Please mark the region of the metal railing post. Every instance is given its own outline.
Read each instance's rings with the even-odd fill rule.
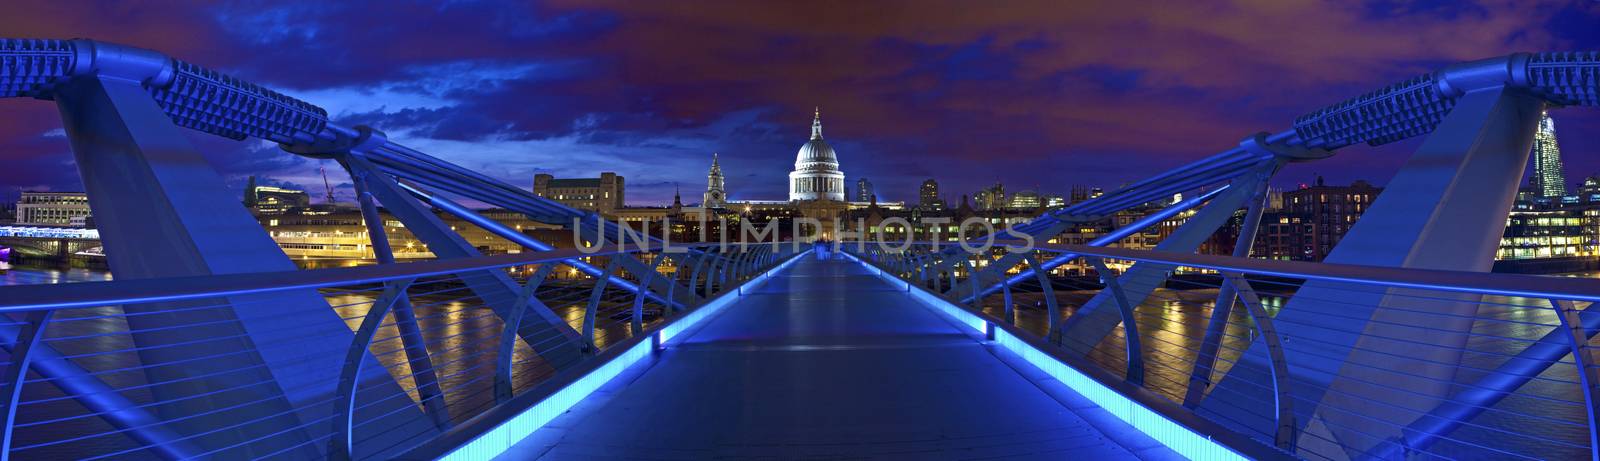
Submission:
[[[696,260],[686,287],[693,293],[699,290],[698,280],[702,270],[709,260],[714,256],[707,249],[699,251],[696,255],[700,256]],[[696,297],[702,297],[697,294]]]
[[[976,266],[969,260],[965,261],[965,265],[968,271],[968,280],[970,288],[976,292],[978,286]],[[975,297],[970,305],[975,309],[981,311],[982,307],[982,297]]]
[[[1133,305],[1131,306],[1116,277],[1104,263],[1103,259],[1095,257],[1086,258],[1095,269],[1100,280],[1113,295],[1123,321],[1126,362],[1127,362],[1125,379],[1131,384],[1143,386],[1145,372],[1142,343]]]
[[[603,300],[604,291],[610,279],[610,275],[614,273],[619,263],[619,258],[613,257],[608,257],[608,261],[602,274],[596,277],[596,284],[586,305],[584,317],[582,334],[586,353],[594,354],[599,352],[595,339],[595,329],[597,318],[597,311],[599,303]]]
[[[1560,328],[1564,329],[1571,349],[1587,413],[1591,459],[1600,460],[1600,356],[1594,347],[1589,346],[1589,337],[1581,317],[1584,312],[1577,309],[1572,301],[1550,300],[1560,322]]]
[[[1016,317],[1013,299],[1012,295],[1011,284],[1004,284],[1002,290],[1003,294],[1004,310],[1003,319],[1007,324],[1016,325]]]
[[[534,308],[527,302],[534,297],[538,289],[553,271],[556,263],[542,263],[538,269],[525,281],[516,301],[512,305],[512,309],[503,325],[496,360],[496,372],[494,378],[494,387],[496,402],[503,403],[513,395],[512,365],[518,329],[527,309]]]
[[[3,434],[0,438],[0,460],[9,460],[14,438],[15,419],[18,405],[30,362],[33,357],[33,351],[38,348],[45,329],[54,314],[54,309],[28,311],[26,318],[26,324],[21,327],[11,351],[10,364],[6,367],[4,382],[0,384],[4,390],[5,408]]]
[[[641,289],[635,298],[632,307],[630,323],[632,330],[632,334],[637,335],[643,334],[643,304],[652,279],[657,276],[657,272],[662,263],[666,258],[666,253],[658,253],[648,272],[640,276],[640,285]]]
[[[1278,447],[1293,452],[1297,443],[1298,425],[1293,409],[1290,373],[1279,334],[1274,326],[1274,322],[1265,310],[1258,296],[1246,279],[1237,275],[1229,275],[1227,279],[1238,293],[1252,318],[1258,333],[1267,349],[1271,363],[1270,369],[1273,382],[1275,417],[1274,443]]]
[[[662,256],[670,259],[673,263],[672,267],[673,273],[667,291],[667,299],[673,299],[675,290],[678,285],[678,279],[682,273],[683,265],[689,256],[679,257],[672,253],[663,252]],[[666,317],[679,310],[676,303],[667,303],[667,305],[663,306],[661,316]]]
[[[706,284],[704,290],[708,298],[718,291],[722,286],[720,278],[723,270],[727,263],[728,258],[727,253],[720,251],[715,254],[707,273]]]
[[[354,459],[354,422],[356,389],[367,352],[377,331],[385,317],[415,279],[410,278],[397,281],[385,283],[385,290],[370,306],[350,344],[340,373],[336,395],[338,402],[335,406],[332,420],[335,424],[329,454],[331,458],[346,460]]]
[[[1052,283],[1047,275],[1048,271],[1040,267],[1036,258],[1030,252],[1025,254],[1023,259],[1029,268],[1033,268],[1036,277],[1041,286],[1042,293],[1046,303],[1048,318],[1046,340],[1059,345],[1062,341],[1062,330],[1060,310],[1055,294]]]
[[[395,326],[401,337],[402,347],[406,355],[408,367],[412,370],[419,399],[436,427],[443,429],[449,426],[450,418],[430,355],[413,307],[406,293],[401,291],[393,312]],[[383,221],[367,183],[367,175],[378,173],[363,169],[352,169],[348,161],[341,159],[340,163],[350,174],[355,190],[361,215],[368,234],[374,257],[381,264],[392,264],[396,263]]]

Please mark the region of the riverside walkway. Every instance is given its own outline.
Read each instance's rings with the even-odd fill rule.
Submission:
[[[953,322],[857,263],[841,259],[820,260],[809,255],[744,296],[662,353],[660,360],[643,362],[505,453],[500,459],[1024,459],[1180,459],[1175,454],[1014,356],[957,327]]]

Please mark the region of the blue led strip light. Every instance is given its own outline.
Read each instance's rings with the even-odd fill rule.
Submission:
[[[1088,376],[1005,330],[992,325],[985,319],[948,300],[918,287],[913,287],[906,282],[848,253],[840,253],[865,266],[882,278],[901,287],[907,287],[911,295],[929,307],[982,334],[993,330],[995,345],[1015,354],[1031,365],[1051,376],[1124,422],[1185,457],[1194,460],[1249,460],[1250,458],[1155,411],[1145,407],[1132,399]]]
[[[642,341],[632,346],[624,353],[565,387],[524,411],[439,458],[443,460],[487,460],[499,455],[569,409],[633,365],[649,357],[653,346],[652,342]]]
[[[1248,460],[1249,458],[1154,411],[1105,386],[1002,329],[994,329],[995,344],[1017,355],[1033,366],[1048,374],[1108,412],[1181,455],[1191,460]]]
[[[742,288],[726,291],[658,330],[654,341],[646,340],[636,342],[625,351],[525,410],[439,457],[440,460],[483,460],[492,459],[535,432],[632,366],[651,357],[655,343],[664,344],[673,337],[712,317],[736,300],[742,293]],[[769,280],[773,274],[788,267],[810,250],[791,257],[786,261],[748,281],[745,286],[756,286]]]
[[[756,287],[770,279],[773,274],[785,269],[799,260],[802,256],[812,250],[806,250],[754,278],[736,290],[730,290],[705,303],[698,308],[686,314],[678,320],[662,327],[657,333],[659,343],[664,345],[685,331],[697,326],[702,321],[715,315],[729,305],[742,294],[744,289]]]

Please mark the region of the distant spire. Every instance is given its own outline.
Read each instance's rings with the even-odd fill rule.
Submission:
[[[820,120],[820,107],[815,108],[811,139],[822,139],[822,126]]]

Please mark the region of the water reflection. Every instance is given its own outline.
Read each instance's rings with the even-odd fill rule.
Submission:
[[[101,270],[50,265],[22,265],[0,272],[0,286],[36,284],[48,284],[112,280],[110,272]]]
[[[1535,379],[1449,435],[1449,439],[1430,447],[1431,452],[1471,457],[1483,455],[1483,446],[1494,446],[1509,454],[1542,458],[1587,458],[1588,422],[1572,356],[1567,354],[1556,364],[1545,369]],[[1145,387],[1175,402],[1182,402],[1218,292],[1215,288],[1172,289],[1159,287],[1135,310],[1146,370]],[[1472,384],[1491,375],[1532,343],[1555,330],[1559,323],[1547,299],[1485,296],[1480,301],[1463,349],[1454,387],[1456,393],[1473,388]],[[1254,325],[1246,310],[1237,305],[1230,313],[1211,382],[1218,382],[1257,338]],[[1039,286],[1020,286],[1013,294],[1019,327],[1043,336],[1048,327],[1048,316]],[[1095,344],[1086,357],[1093,363],[1121,377],[1126,371],[1125,333],[1120,325]],[[1089,281],[1058,280],[1055,288],[1064,323],[1099,291]],[[1386,309],[1422,309],[1462,298],[1457,294],[1411,290],[1400,296],[1391,296]],[[1297,287],[1291,283],[1259,283],[1255,285],[1268,316],[1275,317],[1295,295]],[[999,294],[985,298],[981,308],[989,315],[1003,317],[1003,297]],[[1269,401],[1272,397],[1269,381],[1242,388],[1257,391],[1255,398]],[[1406,355],[1408,351],[1400,349],[1382,353]],[[1279,329],[1308,326],[1279,324]],[[1589,346],[1600,347],[1600,338],[1595,338]],[[1593,277],[1600,274],[1586,273],[1572,276]],[[1301,407],[1315,402],[1294,402]]]

